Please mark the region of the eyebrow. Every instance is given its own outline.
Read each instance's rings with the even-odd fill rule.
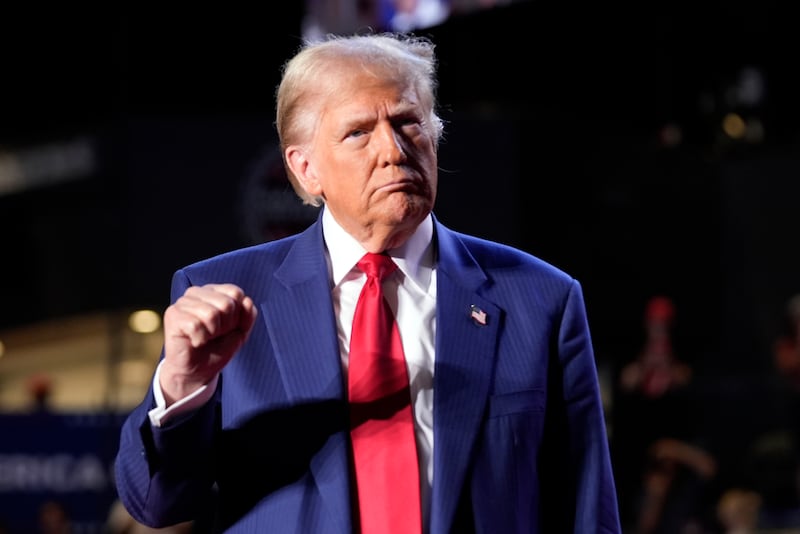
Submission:
[[[343,129],[349,130],[358,125],[374,122],[376,114],[372,111],[361,113],[352,113],[341,123]],[[398,116],[406,116],[411,114],[416,115],[422,115],[419,111],[420,105],[406,100],[404,100],[392,107],[388,116],[390,118]]]

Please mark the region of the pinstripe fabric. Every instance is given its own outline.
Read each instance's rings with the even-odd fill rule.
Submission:
[[[430,532],[545,533],[577,532],[582,534],[619,532],[617,505],[591,342],[580,285],[567,274],[526,253],[447,230],[436,220],[437,260],[437,321],[434,387],[434,475]],[[191,265],[176,273],[173,282],[173,299],[189,285],[223,281],[239,284],[256,301],[261,314],[247,343],[224,371],[213,402],[196,413],[160,429],[150,429],[146,411],[152,407],[151,394],[132,413],[123,429],[116,469],[120,497],[136,519],[155,527],[183,520],[209,510],[208,490],[216,480],[213,502],[222,528],[229,532],[351,533],[350,462],[344,385],[321,230],[318,222],[301,235],[238,251]],[[470,316],[473,304],[486,313],[485,325]]]

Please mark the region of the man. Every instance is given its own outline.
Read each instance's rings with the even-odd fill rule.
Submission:
[[[303,202],[322,206],[318,220],[298,235],[232,252],[180,269],[173,277],[172,304],[164,314],[165,344],[150,392],[124,425],[116,469],[120,497],[135,519],[155,527],[213,514],[218,528],[231,532],[330,533],[367,532],[374,521],[389,529],[403,516],[420,513],[402,532],[574,533],[619,532],[617,505],[594,358],[580,285],[571,277],[525,252],[451,231],[432,215],[437,188],[437,148],[443,125],[436,113],[434,46],[427,40],[405,35],[333,37],[305,46],[286,66],[277,94],[277,126],[288,175]],[[403,470],[417,495],[403,500],[398,515],[378,513],[362,499],[389,497],[407,483],[384,480],[389,489],[371,490],[362,481],[355,444],[362,421],[353,416],[364,406],[348,399],[357,348],[358,299],[366,278],[358,267],[365,252],[391,258],[398,267],[380,286],[398,322],[408,380],[401,404],[413,414],[414,468]],[[399,439],[375,453],[393,458]]]

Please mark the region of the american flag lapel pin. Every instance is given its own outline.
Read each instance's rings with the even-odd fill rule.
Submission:
[[[479,307],[473,304],[470,308],[470,315],[474,322],[479,325],[485,326],[487,322],[487,314]]]

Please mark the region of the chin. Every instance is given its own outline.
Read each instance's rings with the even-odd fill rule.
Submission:
[[[406,194],[397,202],[393,203],[392,210],[392,218],[396,220],[397,224],[409,223],[415,225],[422,221],[432,209],[432,203],[428,198],[415,195]]]

